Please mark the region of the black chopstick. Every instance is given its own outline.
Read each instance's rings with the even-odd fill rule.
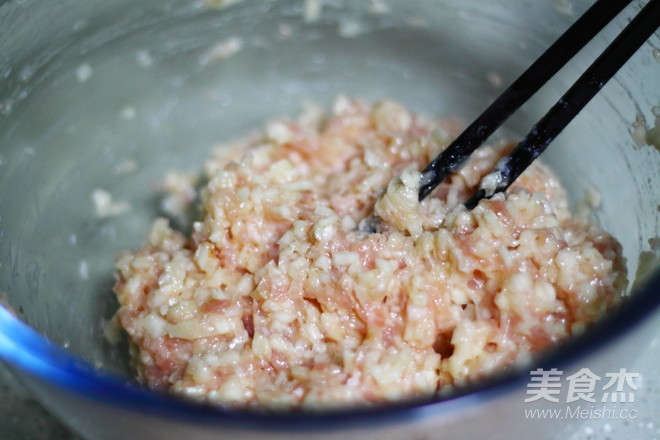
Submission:
[[[419,201],[424,198],[452,172],[456,171],[475,150],[514,112],[530,98],[620,12],[633,0],[599,0],[591,7],[563,34],[498,98],[471,124],[434,160],[422,171],[422,180],[419,191]]]
[[[480,188],[465,204],[466,208],[471,209],[476,206],[479,200],[507,189],[511,184],[547,147],[554,139],[642,45],[660,26],[660,0],[651,0],[646,5],[584,73],[521,141],[510,155],[500,160],[490,177],[491,185],[484,185],[484,179]]]

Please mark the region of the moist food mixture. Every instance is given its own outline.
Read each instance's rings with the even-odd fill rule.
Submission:
[[[426,119],[389,100],[373,104],[339,97],[329,116],[312,109],[296,120],[281,119],[268,123],[262,132],[218,150],[205,165],[206,183],[200,193],[203,213],[189,237],[172,229],[164,218],[155,221],[143,249],[118,256],[116,291],[120,304],[116,319],[136,348],[134,356],[140,378],[150,386],[211,403],[236,407],[285,408],[316,408],[387,401],[433,393],[479,380],[491,372],[528,361],[531,354],[578,333],[619,301],[626,282],[620,248],[615,239],[584,218],[571,218],[563,188],[550,170],[536,161],[505,195],[499,194],[468,212],[461,204],[480,180],[511,147],[504,143],[480,149],[471,162],[420,204],[416,199],[421,169],[449,143],[460,127],[455,122]],[[379,233],[361,232],[358,224],[373,212],[380,218]]]

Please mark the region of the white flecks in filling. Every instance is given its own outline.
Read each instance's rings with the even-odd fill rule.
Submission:
[[[479,182],[512,147],[503,143],[481,148],[461,171],[453,175],[420,204],[417,197],[421,169],[445,147],[461,128],[456,122],[424,118],[391,101],[370,104],[340,96],[327,116],[314,107],[297,120],[282,119],[269,122],[261,134],[234,141],[214,152],[204,167],[208,183],[197,197],[191,176],[171,175],[168,181],[174,211],[200,199],[203,215],[194,222],[190,237],[176,231],[163,219],[156,220],[142,249],[122,253],[117,260],[118,281],[115,290],[121,306],[115,317],[137,349],[135,359],[141,379],[150,386],[218,405],[277,408],[316,408],[352,404],[369,404],[437,393],[444,395],[455,386],[476,381],[492,372],[529,361],[531,354],[580,332],[618,302],[626,281],[620,247],[616,240],[588,221],[570,216],[564,191],[550,170],[536,162],[503,194],[498,194],[469,211],[462,206]],[[370,234],[357,229],[361,220],[375,213],[380,219],[379,232]]]

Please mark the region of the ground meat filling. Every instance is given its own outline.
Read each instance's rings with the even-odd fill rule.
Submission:
[[[619,301],[626,282],[619,243],[591,222],[570,216],[564,191],[551,171],[537,162],[526,171],[506,194],[499,194],[468,212],[462,205],[479,181],[511,147],[504,143],[481,149],[466,167],[445,182],[421,204],[416,200],[421,168],[447,146],[459,129],[458,123],[424,118],[389,100],[374,104],[338,97],[329,115],[311,107],[298,120],[280,119],[268,123],[262,132],[215,151],[205,167],[208,183],[201,192],[203,214],[188,237],[172,229],[164,218],[155,221],[143,248],[119,255],[115,290],[121,306],[115,318],[133,342],[139,377],[150,386],[217,405],[285,409],[333,407],[338,405],[375,403],[431,394],[480,379],[494,371],[528,360],[531,354],[579,332]],[[360,232],[358,223],[374,212],[380,219],[379,233]]]

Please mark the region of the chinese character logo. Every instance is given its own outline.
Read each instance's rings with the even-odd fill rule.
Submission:
[[[531,402],[542,399],[554,402],[559,402],[559,400],[556,396],[561,392],[561,376],[564,372],[553,367],[549,372],[539,368],[530,372],[530,382],[528,385],[527,394],[532,396],[526,398],[524,402]]]
[[[601,402],[611,402],[615,403],[619,402],[624,403],[630,403],[634,402],[634,394],[632,391],[627,393],[624,390],[626,386],[634,391],[637,390],[637,384],[633,381],[640,377],[639,373],[628,373],[626,369],[622,368],[618,373],[608,373],[604,375],[610,378],[609,382],[603,387],[603,391],[616,387],[614,391],[606,391],[603,395]]]
[[[567,404],[578,400],[582,400],[588,402],[597,402],[594,397],[596,385],[601,378],[592,372],[587,368],[583,368],[576,373],[566,378],[568,385]]]
[[[638,386],[636,380],[640,378],[640,374],[628,372],[624,367],[615,373],[605,373],[605,380],[587,368],[583,368],[562,380],[563,371],[555,368],[548,370],[539,368],[530,372],[530,381],[527,386],[525,402],[533,402],[539,400],[544,400],[552,402],[559,402],[559,396],[562,390],[563,382],[567,383],[566,403],[581,401],[592,403],[597,403],[596,392],[601,381],[606,383],[598,390],[603,392],[600,402],[623,403],[635,403],[635,392]]]

